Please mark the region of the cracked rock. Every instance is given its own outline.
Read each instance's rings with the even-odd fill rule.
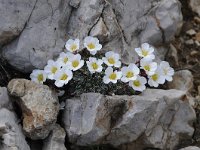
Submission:
[[[65,138],[66,134],[64,129],[59,126],[61,125],[56,124],[54,128],[47,139],[46,138],[43,145],[43,149],[41,150],[67,150],[67,147],[66,149],[64,142],[65,144]]]
[[[177,146],[180,140],[190,138],[193,134],[194,130],[192,126],[196,116],[192,107],[190,106],[186,92],[177,90],[164,90],[150,89],[145,91],[142,95],[134,96],[104,96],[100,94],[90,93],[82,94],[79,98],[69,99],[66,100],[66,106],[63,117],[63,121],[70,140],[73,144],[84,146],[100,144],[110,144],[121,149],[133,150],[134,149],[141,150],[148,147],[164,149],[165,148],[172,149]]]
[[[0,3],[0,42],[0,46],[8,43],[19,35],[24,28],[27,21],[30,16],[34,6],[36,0],[1,0]]]
[[[19,105],[22,111],[23,119],[23,129],[26,135],[27,136],[32,139],[43,139],[47,137],[50,132],[53,128],[56,122],[58,113],[59,111],[59,104],[57,96],[52,92],[48,86],[40,84],[35,83],[31,81],[24,79],[14,79],[9,82],[8,86],[8,90],[11,96],[15,97],[16,101]]]
[[[7,88],[5,87],[0,87],[0,109],[3,108],[5,108],[11,110],[12,108],[12,103],[8,95]]]
[[[18,120],[16,117],[16,115],[12,112],[4,108],[3,108],[1,109],[0,110],[0,149],[3,150],[30,150],[30,148],[26,142],[25,137],[23,134],[22,130],[20,125],[17,124]]]

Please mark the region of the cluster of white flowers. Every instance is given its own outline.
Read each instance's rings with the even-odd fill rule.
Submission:
[[[89,52],[93,56],[88,58],[88,60],[82,60],[81,55],[77,53],[80,47],[80,43],[79,39],[69,39],[66,43],[65,47],[68,52],[62,52],[56,61],[52,60],[48,61],[46,66],[45,66],[44,70],[35,70],[31,73],[30,78],[34,81],[38,83],[42,83],[46,81],[46,79],[55,80],[55,84],[57,87],[61,87],[67,84],[73,77],[73,72],[78,70],[83,67],[86,61],[87,67],[91,74],[98,73],[104,73],[103,81],[105,84],[114,83],[114,84],[120,81],[127,83],[136,91],[142,91],[146,89],[146,84],[152,87],[158,87],[159,84],[163,84],[167,81],[172,81],[172,77],[174,73],[174,69],[170,67],[169,62],[163,61],[159,64],[153,61],[155,58],[154,52],[154,48],[149,45],[150,44],[145,43],[139,48],[135,48],[140,60],[136,63],[130,63],[128,66],[122,65],[120,55],[112,51],[106,52],[104,57],[100,59],[93,57],[97,52],[102,49],[102,45],[100,44],[98,39],[94,37],[89,36],[84,39],[84,46]]]

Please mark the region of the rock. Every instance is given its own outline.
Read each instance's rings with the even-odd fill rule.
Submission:
[[[71,8],[69,5],[69,0],[47,0],[49,1],[43,0],[37,0],[34,8],[29,19],[24,21],[28,22],[27,23],[26,28],[24,28],[19,37],[9,44],[4,47],[2,53],[3,57],[7,59],[10,64],[15,67],[19,70],[25,72],[31,72],[34,68],[38,68],[43,69],[46,64],[48,60],[58,56],[60,52],[64,49],[66,38],[66,28],[71,10]],[[29,7],[26,8],[29,9]]]
[[[193,29],[189,29],[191,30],[186,31],[186,34],[190,36],[192,36],[196,34],[196,31]]]
[[[195,42],[196,46],[200,47],[200,41],[195,40]]]
[[[29,19],[26,19],[27,24],[21,33],[18,38],[3,47],[2,55],[11,65],[24,72],[31,72],[34,68],[38,68],[42,69],[46,64],[47,60],[57,57],[60,52],[64,49],[65,42],[70,38],[78,38],[82,41],[87,35],[93,35],[99,37],[100,41],[103,45],[103,50],[107,51],[109,50],[113,50],[121,54],[124,63],[129,63],[135,61],[137,58],[134,48],[139,46],[142,42],[147,42],[156,46],[162,45],[172,40],[177,31],[179,31],[182,21],[181,6],[179,0],[142,0],[133,0],[135,1],[127,0],[122,1],[120,0],[87,0],[83,1],[77,0],[56,0],[58,1],[51,0],[47,1],[43,0],[37,0]],[[81,44],[81,49],[83,48],[83,44]]]
[[[76,145],[89,146],[100,144],[110,144],[121,149],[131,150],[135,149],[139,150],[145,148],[173,149],[177,146],[180,140],[189,138],[193,135],[194,129],[192,125],[195,119],[195,112],[188,102],[188,97],[186,96],[186,92],[177,90],[167,90],[147,89],[142,95],[126,96],[105,96],[95,93],[86,93],[81,95],[80,98],[68,99],[66,101],[66,106],[63,117],[64,126],[69,136],[69,141]]]
[[[190,147],[186,147],[179,150],[200,150],[200,148],[195,146],[188,146]]]
[[[170,47],[167,54],[166,59],[173,67],[178,67],[179,66],[179,62],[178,58],[177,49],[171,44],[170,43]]]
[[[189,0],[189,4],[192,10],[192,11],[196,13],[200,16],[200,0]]]
[[[67,150],[64,144],[65,142],[65,138],[66,134],[64,129],[59,126],[61,125],[56,124],[53,130],[52,131],[52,132],[47,139],[46,138],[43,145],[43,149],[41,150]]]
[[[172,82],[168,82],[167,84],[170,90],[171,89],[175,89],[184,91],[189,92],[193,87],[193,77],[192,73],[188,70],[182,70],[175,72],[175,73],[173,77],[173,81]]]
[[[43,139],[47,137],[49,133],[53,128],[56,122],[58,113],[59,111],[59,104],[57,96],[52,92],[48,86],[40,84],[35,83],[31,81],[24,79],[14,79],[9,82],[8,86],[8,90],[11,96],[12,96],[16,97],[16,101],[19,105],[22,111],[23,117],[23,129],[26,135],[30,138],[35,140],[36,139]]]
[[[1,19],[0,26],[0,46],[6,44],[17,37],[21,32],[24,28],[26,23],[30,16],[34,7],[36,0],[14,0],[16,1],[10,0],[1,0],[0,3],[0,21]]]
[[[194,43],[193,39],[190,39],[184,42],[186,43],[184,44],[189,45],[193,45]]]
[[[11,110],[12,108],[12,103],[9,98],[8,94],[7,89],[6,87],[0,87],[0,109],[3,108],[5,108]]]
[[[30,150],[30,148],[26,142],[24,135],[23,135],[21,127],[17,124],[18,120],[16,117],[16,115],[12,112],[4,108],[0,109],[0,149],[3,150]]]
[[[196,41],[200,42],[200,32],[198,32],[195,37]]]

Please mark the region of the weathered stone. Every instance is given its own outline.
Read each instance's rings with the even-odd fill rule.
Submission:
[[[52,132],[47,139],[45,139],[43,146],[43,150],[67,150],[64,144],[65,142],[65,138],[66,134],[64,129],[59,126],[61,125],[56,124],[53,130],[52,131]]]
[[[173,77],[173,81],[172,82],[168,82],[167,84],[170,90],[171,89],[175,89],[184,91],[189,92],[193,87],[193,77],[192,73],[188,70],[182,70],[175,72],[175,73]]]
[[[174,67],[178,67],[179,65],[178,55],[177,50],[171,43],[167,54],[166,59],[170,64],[171,65]]]
[[[81,146],[100,144],[110,144],[121,149],[126,149],[131,150],[135,149],[139,150],[148,147],[164,149],[172,149],[180,142],[178,140],[190,138],[193,134],[194,130],[192,124],[195,119],[195,112],[188,102],[188,98],[185,93],[187,92],[175,90],[149,90],[151,89],[145,91],[142,95],[134,96],[104,96],[100,94],[90,93],[81,95],[81,98],[67,99],[66,102],[66,106],[63,118],[64,125],[69,137],[70,142],[76,145],[83,145]]]
[[[179,150],[200,150],[200,148],[195,146],[188,146],[190,147],[186,147]]]
[[[71,7],[69,5],[69,0],[47,0],[49,1],[43,0],[37,0],[34,8],[25,28],[22,32],[18,38],[8,45],[3,48],[3,57],[5,57],[11,65],[24,72],[31,72],[35,68],[39,68],[43,69],[46,64],[48,60],[58,56],[58,55],[63,49],[65,44],[66,28],[69,16],[71,11]]]
[[[7,90],[8,89],[4,87],[0,87],[0,110],[1,108],[12,109],[12,103],[9,98]]]
[[[200,16],[200,0],[189,0],[189,4],[192,10],[192,11],[196,13]]]
[[[193,39],[188,39],[190,40],[186,40],[185,43],[185,44],[190,45],[194,44],[194,43]]]
[[[13,112],[10,111],[4,108],[0,109],[0,149],[3,150],[31,150],[26,142],[25,138],[22,132],[20,125],[18,125],[18,120]]]
[[[186,34],[192,36],[196,34],[196,31],[193,29],[189,29],[191,30],[186,31]]]
[[[59,110],[59,105],[57,96],[52,92],[48,86],[40,84],[35,83],[31,81],[23,79],[14,79],[9,82],[8,86],[8,90],[10,94],[11,95],[18,98],[16,98],[16,102],[18,103],[22,110],[23,118],[23,131],[24,129],[26,135],[32,139],[43,139],[47,137],[49,133],[53,128],[57,119],[57,117]]]
[[[36,0],[1,0],[0,3],[0,42],[0,46],[6,44],[18,36],[24,28],[26,23],[28,20],[31,14],[35,4]]]

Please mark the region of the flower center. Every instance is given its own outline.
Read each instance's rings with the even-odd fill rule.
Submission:
[[[68,76],[67,74],[63,74],[60,78],[60,80],[67,80]]]
[[[63,61],[64,61],[65,65],[68,61],[68,58],[66,56]]]
[[[108,57],[108,62],[111,64],[115,64],[115,62],[114,58],[110,57],[109,59]]]
[[[158,74],[153,74],[155,75],[151,75],[153,76],[151,77],[153,81],[157,81],[158,79]]]
[[[73,51],[77,50],[77,45],[76,44],[72,44],[70,48],[71,48],[72,52]]]
[[[113,74],[110,74],[109,78],[112,80],[115,80],[117,76],[116,73],[111,73]]]
[[[78,67],[79,63],[80,62],[76,60],[72,62],[72,66],[75,68]]]
[[[43,81],[43,74],[38,74],[37,78],[39,82]]]
[[[95,49],[95,47],[94,43],[90,43],[87,45],[89,49]]]
[[[150,67],[151,66],[147,65],[145,67],[144,65],[144,69],[147,71],[150,71]]]
[[[133,85],[137,87],[139,87],[141,85],[140,81],[136,80],[134,82],[133,80]]]
[[[148,55],[148,51],[147,51],[143,49],[142,50],[142,54],[144,57]]]
[[[92,66],[94,70],[98,69],[98,67],[97,63],[92,63]]]
[[[52,67],[51,71],[54,75],[56,73],[57,69],[57,67]]]
[[[126,75],[127,78],[132,78],[134,75],[135,74],[131,71],[128,71]]]

